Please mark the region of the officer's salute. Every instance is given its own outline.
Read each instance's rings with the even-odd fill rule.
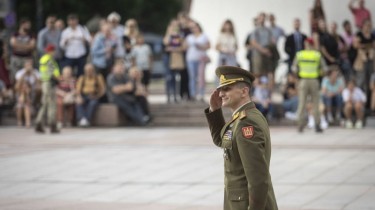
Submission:
[[[273,210],[278,209],[273,189],[271,178],[269,171],[271,151],[271,146],[269,128],[266,120],[260,112],[255,108],[255,104],[251,101],[250,96],[251,85],[254,80],[254,76],[247,71],[240,68],[229,66],[222,66],[216,69],[216,74],[220,79],[220,86],[212,93],[210,101],[210,107],[205,110],[206,115],[213,140],[216,145],[224,149],[225,181],[224,210]],[[227,107],[231,109],[233,113],[230,121],[226,123],[221,110],[222,107]]]

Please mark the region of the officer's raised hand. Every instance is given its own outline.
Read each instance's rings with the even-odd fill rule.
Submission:
[[[211,94],[210,101],[210,108],[209,108],[212,113],[214,111],[221,108],[222,106],[222,99],[219,95],[220,91],[217,89]]]

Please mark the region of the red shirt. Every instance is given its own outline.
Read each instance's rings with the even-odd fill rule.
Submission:
[[[362,28],[363,22],[363,21],[367,19],[371,19],[371,15],[369,11],[365,8],[352,8],[351,10],[353,14],[355,19],[355,23],[358,28]]]

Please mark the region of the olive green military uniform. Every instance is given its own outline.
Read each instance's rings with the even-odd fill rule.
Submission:
[[[232,120],[226,123],[223,116],[222,109],[219,109],[212,112],[208,109],[205,110],[206,117],[209,125],[214,144],[224,149],[225,186],[224,205],[224,210],[274,210],[278,209],[269,171],[271,152],[270,134],[268,124],[266,120],[263,116],[255,107],[254,102],[249,102],[240,107],[233,115]],[[221,76],[220,80],[223,85],[225,82]],[[246,81],[243,78],[237,81]],[[227,82],[228,85],[234,82]]]

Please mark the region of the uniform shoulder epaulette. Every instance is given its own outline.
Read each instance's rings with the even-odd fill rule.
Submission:
[[[244,110],[240,112],[239,115],[239,119],[243,119],[246,118],[247,114],[246,111],[248,110]]]

